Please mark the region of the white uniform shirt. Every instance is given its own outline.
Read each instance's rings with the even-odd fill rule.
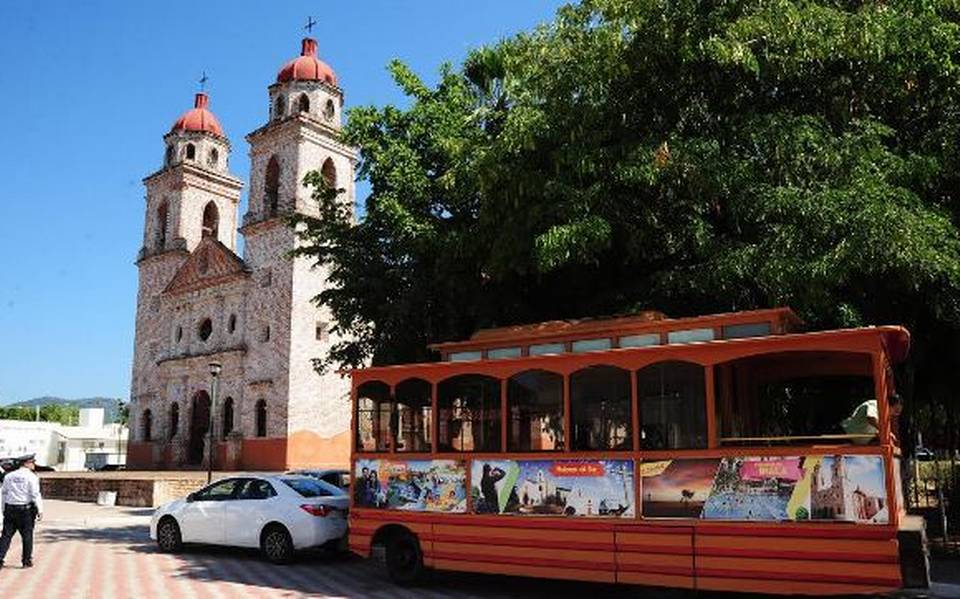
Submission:
[[[25,505],[33,502],[36,506],[38,513],[42,513],[43,509],[39,478],[34,472],[24,466],[14,471],[8,473],[4,478],[0,492],[0,507],[8,504],[13,505]]]

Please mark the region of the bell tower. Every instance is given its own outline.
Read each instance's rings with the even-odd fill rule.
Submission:
[[[274,350],[282,354],[258,359],[255,354],[262,349],[256,343],[250,346],[251,377],[272,382],[263,392],[266,403],[286,412],[282,417],[285,437],[299,440],[303,430],[313,431],[326,441],[310,443],[314,446],[325,445],[349,427],[349,414],[344,399],[349,393],[349,383],[336,373],[320,376],[314,371],[312,360],[323,355],[334,341],[327,332],[332,320],[326,309],[315,306],[311,300],[326,287],[327,272],[304,258],[291,259],[288,254],[300,244],[286,217],[293,213],[318,217],[320,209],[309,188],[303,186],[304,177],[311,171],[321,172],[329,185],[343,190],[342,199],[353,206],[355,150],[340,141],[343,94],[333,69],[317,57],[317,40],[308,37],[302,40],[300,55],[282,65],[268,91],[269,99],[266,124],[249,134],[251,165],[248,207],[241,230],[245,240],[244,261],[252,271],[253,283],[249,300],[251,312],[260,318],[258,338],[275,337]],[[251,372],[268,362],[290,365],[287,372]],[[348,449],[348,435],[336,441]],[[303,448],[287,450],[303,455]]]
[[[137,399],[154,373],[156,358],[165,345],[164,329],[160,317],[160,296],[175,274],[204,237],[214,237],[235,253],[237,217],[242,181],[231,174],[228,168],[230,145],[217,118],[209,109],[209,97],[203,92],[196,94],[193,108],[182,114],[163,138],[165,146],[162,167],[143,180],[146,189],[143,245],[137,257],[139,276],[136,321],[136,332],[131,397]]]

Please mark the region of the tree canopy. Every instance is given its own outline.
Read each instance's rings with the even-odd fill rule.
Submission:
[[[915,343],[908,379],[929,394],[949,394],[945,380],[960,368],[960,167],[960,5],[954,0],[588,0],[562,8],[553,22],[471,52],[461,66],[442,65],[436,85],[428,85],[399,61],[389,66],[409,105],[353,108],[342,138],[360,149],[359,175],[372,186],[359,220],[317,173],[306,178],[321,206],[321,218],[306,220],[302,252],[325,264],[333,285],[317,299],[331,309],[343,339],[321,363],[346,366],[432,359],[425,347],[429,342],[464,338],[481,327],[658,309],[672,317],[788,304],[813,328],[902,322],[913,330]]]

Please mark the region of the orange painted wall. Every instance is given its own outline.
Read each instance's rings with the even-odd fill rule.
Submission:
[[[282,471],[286,469],[287,438],[253,438],[243,440],[241,454],[242,468],[248,470],[261,470]]]
[[[144,469],[149,470],[154,469],[158,466],[153,463],[152,446],[152,442],[136,442],[130,441],[127,447],[127,470],[140,469]]]
[[[350,453],[350,432],[346,431],[331,438],[324,438],[310,431],[297,431],[289,437],[287,452],[287,462],[289,468],[325,467],[348,468]]]

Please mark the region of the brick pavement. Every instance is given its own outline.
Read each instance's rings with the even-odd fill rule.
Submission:
[[[437,573],[429,584],[410,590],[391,585],[379,565],[356,558],[336,558],[320,553],[305,554],[290,566],[274,566],[262,560],[257,552],[227,548],[192,547],[180,555],[160,554],[147,534],[151,509],[106,508],[88,504],[52,500],[47,502],[47,515],[38,528],[34,569],[20,569],[21,545],[17,537],[0,574],[0,599],[78,598],[103,599],[126,598],[221,599],[236,597],[313,597],[431,599],[538,597],[554,599],[595,596],[610,599],[630,597],[685,597],[682,592],[596,584],[454,573]],[[960,597],[960,585],[938,585],[927,597]],[[709,594],[729,599],[737,595]]]

